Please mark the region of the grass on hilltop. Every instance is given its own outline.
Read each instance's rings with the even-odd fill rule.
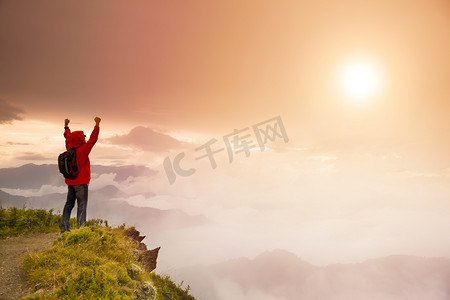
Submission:
[[[41,209],[20,209],[13,207],[6,208],[0,207],[0,240],[9,237],[16,236],[27,233],[41,233],[56,232],[60,230],[59,225],[61,224],[62,216],[53,214],[53,210],[48,211]]]
[[[196,298],[189,295],[189,286],[185,288],[172,282],[168,276],[161,276],[144,271],[143,267],[137,260],[137,242],[125,236],[125,225],[114,228],[102,226],[103,220],[89,220],[87,226],[61,234],[48,249],[35,253],[28,252],[23,259],[23,266],[33,293],[26,299],[158,299],[191,300]],[[58,231],[61,220],[61,215],[55,215],[50,211],[31,209],[4,208],[0,207],[0,238],[15,236],[25,233],[51,232]]]

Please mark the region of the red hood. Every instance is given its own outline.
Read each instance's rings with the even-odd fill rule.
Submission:
[[[71,133],[68,144],[68,148],[73,147],[77,148],[85,144],[86,143],[85,136],[83,131],[75,131]]]

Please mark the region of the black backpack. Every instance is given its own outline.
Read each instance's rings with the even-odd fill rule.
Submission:
[[[62,153],[58,156],[58,162],[59,170],[63,175],[66,179],[74,179],[78,177],[79,173],[76,156],[76,148],[72,147],[70,149]]]

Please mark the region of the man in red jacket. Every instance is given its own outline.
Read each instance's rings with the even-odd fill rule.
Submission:
[[[77,131],[71,132],[68,126],[70,120],[65,118],[65,130],[64,134],[66,147],[67,150],[72,147],[76,148],[76,156],[79,173],[76,179],[65,179],[65,182],[68,186],[67,200],[64,207],[62,219],[61,232],[70,231],[70,226],[69,222],[71,212],[75,204],[75,198],[77,201],[77,227],[79,228],[86,225],[86,214],[88,195],[88,186],[91,177],[90,170],[90,163],[88,155],[97,141],[99,133],[99,126],[101,119],[98,117],[94,118],[95,126],[88,141],[86,143],[83,131]]]

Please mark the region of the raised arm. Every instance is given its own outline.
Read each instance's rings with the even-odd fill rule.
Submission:
[[[69,144],[68,146],[70,136],[71,134],[71,132],[68,126],[70,121],[69,119],[65,119],[64,122],[64,129],[65,129],[64,133],[66,149],[68,150],[69,148]]]
[[[89,154],[91,150],[97,141],[98,140],[99,130],[99,125],[101,121],[102,120],[98,117],[97,117],[93,120],[95,121],[95,125],[93,130],[91,134],[89,139],[84,146],[81,147],[81,151],[87,154]]]

